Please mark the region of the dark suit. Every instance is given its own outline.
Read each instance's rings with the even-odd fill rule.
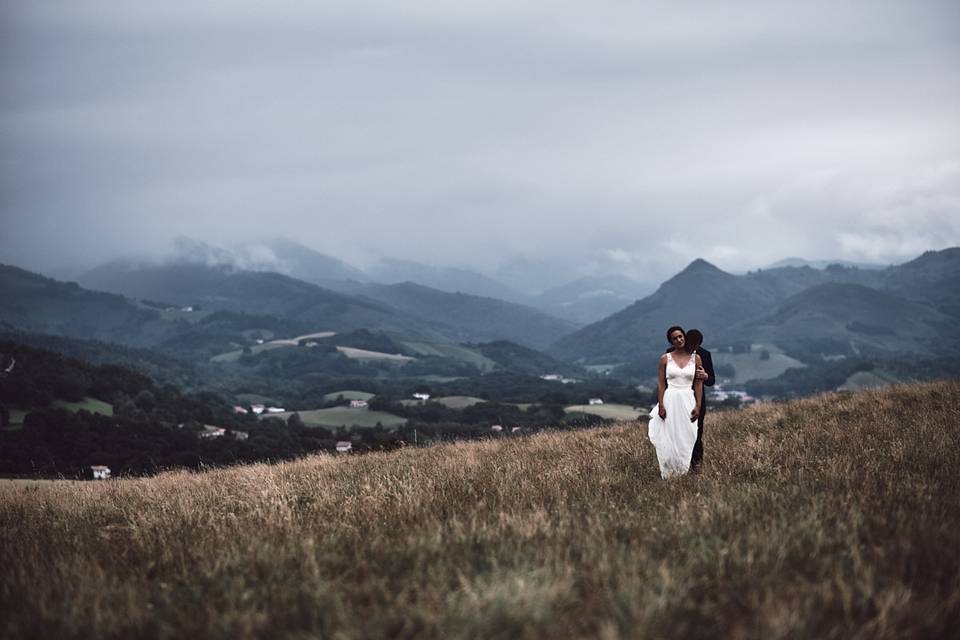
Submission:
[[[697,467],[703,462],[703,438],[704,420],[707,408],[706,392],[704,391],[700,414],[698,420],[698,433],[691,460],[691,467]],[[715,375],[711,356],[710,352],[701,346],[696,349],[696,353],[700,356],[702,365],[708,377],[702,382],[705,387],[712,387],[715,383]],[[666,352],[672,352],[675,348],[671,346]]]

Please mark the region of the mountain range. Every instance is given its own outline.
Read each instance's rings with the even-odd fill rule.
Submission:
[[[790,350],[801,358],[868,353],[892,357],[928,357],[958,352],[960,329],[960,248],[928,252],[908,263],[874,271],[837,265],[821,269],[807,267],[780,267],[734,276],[699,258],[646,297],[612,315],[562,338],[547,351],[557,357],[585,362],[620,362],[652,358],[661,353],[666,343],[664,331],[671,324],[700,328],[706,336],[705,346],[733,347],[738,344],[765,342]]]
[[[273,258],[320,280],[333,273],[353,279],[331,279],[343,285],[339,291],[276,272],[225,263],[225,256],[207,247],[183,245],[193,259],[147,264],[114,261],[82,275],[80,284],[60,282],[10,266],[0,267],[0,322],[7,329],[112,341],[134,346],[176,343],[178,337],[202,335],[208,342],[219,327],[232,334],[264,329],[279,335],[302,335],[318,331],[378,330],[421,339],[459,343],[504,340],[539,349],[558,359],[584,364],[608,364],[647,361],[663,351],[666,327],[675,324],[702,329],[708,347],[736,350],[760,343],[777,349],[804,363],[827,357],[927,358],[960,353],[960,248],[928,252],[906,264],[871,270],[844,265],[775,267],[734,275],[698,258],[650,294],[640,296],[641,286],[626,278],[585,279],[540,295],[540,309],[488,296],[449,292],[410,281],[386,284],[361,279],[361,273],[306,250],[297,261],[290,259],[299,245],[274,245]],[[602,319],[582,327],[541,310],[565,306],[572,297],[586,306],[614,309]],[[186,306],[203,311],[192,315],[176,311]],[[229,315],[206,319],[214,311]]]

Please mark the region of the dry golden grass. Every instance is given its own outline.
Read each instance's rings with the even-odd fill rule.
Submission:
[[[952,381],[838,395],[707,416],[707,465],[702,475],[663,482],[641,424],[342,458],[321,456],[287,464],[247,466],[196,474],[175,472],[144,480],[0,486],[0,618],[4,637],[115,638],[394,637],[501,638],[931,638],[957,636],[960,621],[960,384]]]

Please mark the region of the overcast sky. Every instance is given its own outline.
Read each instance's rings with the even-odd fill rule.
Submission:
[[[221,246],[280,235],[362,266],[384,256],[492,270],[511,259],[554,263],[557,274],[615,270],[634,275],[670,274],[700,256],[731,272],[753,268],[790,256],[898,263],[927,250],[960,245],[960,2],[801,2],[455,2],[51,1],[0,0],[0,261],[55,274],[126,254],[163,253],[180,234]]]

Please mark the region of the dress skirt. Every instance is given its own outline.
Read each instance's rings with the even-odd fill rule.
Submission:
[[[696,405],[693,389],[668,387],[664,393],[663,402],[667,416],[665,420],[660,418],[658,412],[659,404],[652,409],[648,426],[648,436],[656,451],[662,478],[666,478],[686,474],[689,469],[693,450],[697,437],[698,425],[696,420],[691,422],[690,414]]]

